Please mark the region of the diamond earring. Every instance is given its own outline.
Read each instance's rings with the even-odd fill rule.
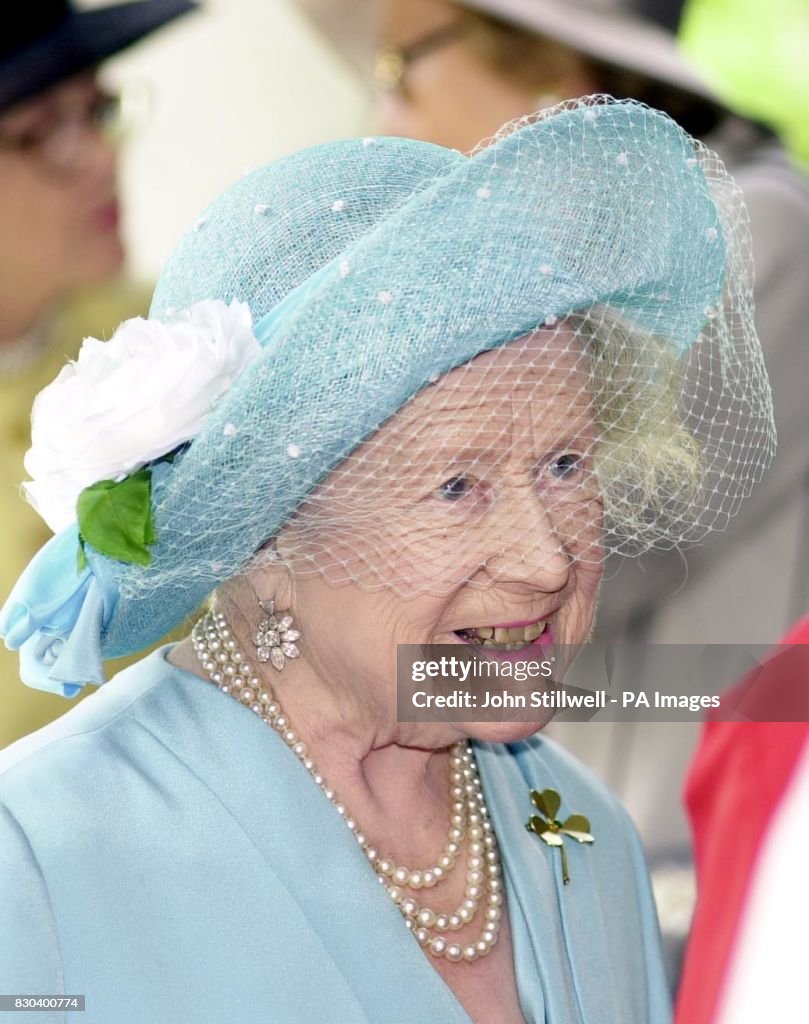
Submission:
[[[286,659],[295,659],[301,655],[296,642],[300,639],[301,633],[293,627],[294,623],[292,615],[287,612],[276,612],[274,600],[264,601],[259,600],[259,606],[264,614],[259,622],[253,642],[257,650],[257,660],[263,663],[270,662],[276,670],[280,671],[284,668]]]

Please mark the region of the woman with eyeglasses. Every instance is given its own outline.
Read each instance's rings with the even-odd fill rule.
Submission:
[[[85,335],[108,336],[121,318],[147,310],[147,294],[120,279],[125,253],[121,237],[115,141],[122,124],[120,98],[104,91],[97,77],[98,64],[194,6],[187,0],[145,0],[79,12],[63,0],[31,0],[15,8],[15,18],[6,22],[0,42],[0,523],[0,594],[5,598],[21,568],[46,538],[38,519],[17,497],[24,453],[30,441],[29,415],[31,400]],[[36,701],[18,696],[16,661],[3,650],[0,654],[0,679],[5,709],[0,721],[0,749],[20,734],[34,729],[63,709],[44,694]]]
[[[708,81],[682,54],[676,33],[694,6],[675,0],[295,0],[375,92],[375,131],[420,139],[466,152],[494,134],[502,122],[584,93],[631,97],[663,111],[716,152],[741,184],[750,212],[757,320],[770,370],[778,422],[780,455],[769,497],[752,501],[747,512],[713,549],[690,556],[687,566],[675,554],[650,561],[644,571],[605,586],[600,622],[612,641],[672,643],[774,643],[808,605],[807,480],[805,380],[809,374],[809,349],[805,342],[809,306],[804,255],[809,247],[809,180],[799,167],[792,167],[773,132],[731,111]],[[675,836],[668,810],[655,820],[656,836]],[[729,585],[742,596],[730,608],[725,598]],[[762,61],[751,73],[765,74]]]

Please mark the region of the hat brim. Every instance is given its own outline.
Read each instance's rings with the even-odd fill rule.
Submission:
[[[635,71],[715,103],[721,102],[716,93],[683,56],[672,33],[629,11],[609,10],[595,11],[575,0],[456,0],[456,4],[497,18],[545,36],[589,56],[615,66]],[[374,37],[377,24],[378,0],[297,0],[298,7],[308,16],[348,63],[363,75],[371,70],[376,41]]]
[[[547,36],[589,56],[613,65],[638,72],[714,102],[720,102],[714,91],[680,53],[675,35],[664,28],[627,10],[592,10],[589,4],[583,6],[580,0],[543,0],[539,3],[523,0],[463,0],[463,5]]]
[[[0,80],[0,112],[120,52],[170,21],[197,8],[198,4],[190,0],[135,0],[129,3],[74,13],[51,32],[3,62]]]
[[[108,658],[143,649],[194,610],[214,586],[235,574],[332,470],[427,383],[486,350],[506,344],[548,321],[597,304],[615,305],[634,325],[667,338],[682,353],[695,341],[722,289],[725,261],[717,211],[689,138],[667,117],[630,102],[570,109],[525,125],[472,157],[405,139],[349,140],[310,150],[247,176],[213,204],[185,237],[161,275],[150,314],[157,318],[207,299],[254,301],[253,253],[283,261],[279,232],[296,240],[318,232],[335,209],[363,229],[275,309],[253,308],[264,354],[247,368],[217,405],[190,446],[152,488],[157,539],[148,568],[111,562],[84,547],[97,579],[116,577],[111,589],[130,594],[119,602],[102,642]],[[415,164],[425,167],[423,179],[395,210],[365,224],[368,196],[385,195],[377,184]],[[310,185],[324,201],[296,203],[304,218],[291,222],[287,198]],[[225,523],[213,505],[233,501],[244,513]],[[246,410],[261,406],[261,429],[246,423]],[[227,252],[249,278],[236,280],[228,267]],[[657,159],[649,164],[642,149],[653,136]],[[233,246],[234,225],[242,223],[242,244]],[[366,182],[366,192],[351,193],[351,181]]]

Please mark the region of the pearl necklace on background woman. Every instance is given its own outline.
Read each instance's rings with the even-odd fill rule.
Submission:
[[[196,623],[191,635],[195,653],[210,681],[248,707],[281,735],[341,816],[367,856],[379,880],[404,917],[406,926],[432,955],[454,962],[471,962],[488,954],[497,940],[501,922],[504,893],[498,848],[479,780],[476,764],[468,740],[457,743],[450,748],[450,782],[451,812],[449,834],[442,853],[432,866],[413,870],[397,864],[370,842],[308,755],[307,745],[297,735],[268,683],[261,679],[238,647],[227,621],[219,610],[212,610]],[[461,851],[468,842],[466,885],[462,903],[451,913],[438,912],[404,890],[419,892],[437,886],[448,878]],[[454,942],[448,933],[456,932],[474,919],[483,902],[483,924],[476,942]]]

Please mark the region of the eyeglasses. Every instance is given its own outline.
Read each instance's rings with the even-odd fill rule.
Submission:
[[[55,107],[33,112],[27,123],[4,128],[0,121],[0,149],[37,161],[43,168],[56,173],[69,175],[78,171],[86,158],[88,135],[114,143],[122,137],[124,125],[122,96],[116,93],[97,91],[83,102],[65,110]]]
[[[409,67],[418,59],[460,38],[466,31],[465,23],[459,20],[444,26],[424,36],[405,47],[387,46],[380,49],[376,56],[373,75],[374,83],[381,92],[406,94],[405,75]]]

